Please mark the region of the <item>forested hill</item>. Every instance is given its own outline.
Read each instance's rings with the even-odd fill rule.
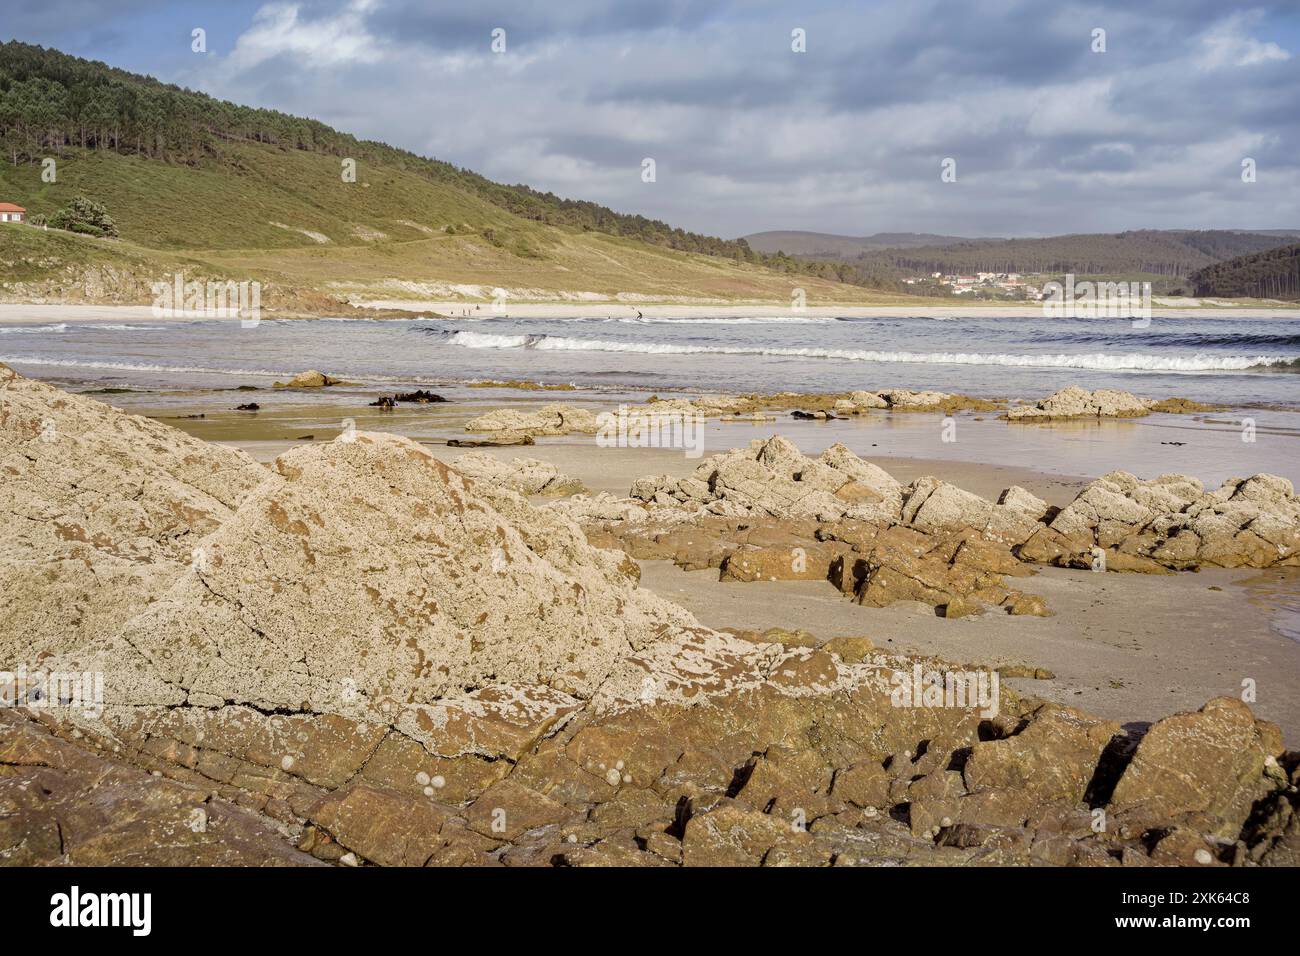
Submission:
[[[858,237],[806,231],[768,231],[748,235],[742,238],[757,252],[775,253],[782,252],[792,256],[851,258],[861,253],[887,249],[944,246],[972,240],[962,237],[923,233],[890,232]]]
[[[219,153],[225,143],[255,143],[355,160],[409,173],[471,193],[525,220],[628,237],[659,246],[746,261],[760,260],[743,240],[729,240],[688,232],[642,216],[619,213],[595,203],[563,198],[522,185],[501,185],[469,170],[373,141],[364,141],[314,120],[235,104],[146,77],[35,45],[13,41],[0,45],[0,141],[11,163],[30,162],[74,148],[104,150],[177,164],[197,165]]]
[[[1296,241],[1300,233],[1221,230],[1142,230],[1113,234],[1076,234],[1037,239],[982,240],[935,246],[876,251],[857,256],[856,262],[878,269],[886,268],[918,274],[940,273],[1007,272],[1058,274],[1066,273],[1107,275],[1141,273],[1180,278],[1208,265],[1240,255],[1267,250]]]
[[[1189,276],[1196,295],[1222,297],[1236,297],[1245,296],[1300,301],[1300,243],[1283,247],[1241,256],[1203,268]]]

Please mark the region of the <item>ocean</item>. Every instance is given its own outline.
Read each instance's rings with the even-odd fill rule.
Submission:
[[[1149,397],[1180,396],[1208,402],[1300,411],[1300,327],[1294,319],[1153,319],[1142,329],[1127,319],[955,316],[950,317],[641,319],[542,319],[264,320],[250,329],[233,320],[100,322],[0,325],[0,359],[27,375],[66,382],[149,388],[228,388],[243,384],[263,386],[309,367],[373,384],[449,384],[487,379],[527,379],[621,393],[684,391],[837,391],[899,387],[941,389],[992,398],[1036,399],[1068,384],[1125,389]]]

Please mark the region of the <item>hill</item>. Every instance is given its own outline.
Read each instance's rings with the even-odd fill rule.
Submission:
[[[790,300],[792,286],[804,287],[810,301],[868,300],[862,289],[848,287],[827,265],[757,254],[744,243],[687,232],[657,221],[515,185],[500,185],[470,171],[376,142],[362,141],[313,120],[245,107],[38,46],[12,42],[0,46],[0,146],[9,162],[0,166],[0,199],[26,206],[30,217],[50,216],[79,194],[102,202],[119,225],[121,243],[14,227],[0,229],[0,297],[141,300],[139,289],[170,275],[178,262],[205,276],[262,280],[271,306],[317,308],[323,298],[447,298],[505,288],[515,300],[563,298],[681,301]],[[55,160],[56,181],[44,182],[42,161]],[[344,177],[347,160],[356,161],[354,182]]]
[[[1300,244],[1295,244],[1238,257],[1197,270],[1188,278],[1197,296],[1238,297],[1245,296],[1300,301]]]

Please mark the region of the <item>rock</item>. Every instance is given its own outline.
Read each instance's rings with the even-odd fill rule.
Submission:
[[[255,402],[251,403],[247,403],[237,406],[235,410],[240,411],[259,411],[261,407],[258,403]]]
[[[1202,403],[1182,398],[1170,398],[1153,402],[1149,406],[1149,411],[1170,414],[1188,414],[1212,411],[1216,409],[1215,405]]]
[[[15,866],[66,865],[89,867],[130,866],[318,866],[315,859],[295,849],[265,817],[212,795],[210,788],[175,781],[99,756],[57,737],[11,708],[0,708],[0,806],[0,864]]]
[[[1230,479],[1214,492],[1207,492],[1195,478],[1173,474],[1145,481],[1125,472],[1113,472],[1093,482],[1051,520],[1050,533],[1036,532],[1019,551],[1021,559],[1072,566],[1088,566],[1092,559],[1084,555],[1100,548],[1107,553],[1107,569],[1159,572],[1163,569],[1183,570],[1206,566],[1265,568],[1300,564],[1300,503],[1289,480],[1263,473],[1248,479]]]
[[[1003,491],[998,500],[998,504],[1018,513],[1022,514],[1036,522],[1044,521],[1049,510],[1047,502],[1023,488],[1015,485]]]
[[[1007,411],[1007,420],[1015,422],[1026,422],[1093,417],[1139,417],[1148,414],[1154,402],[1136,397],[1127,391],[1104,389],[1091,391],[1075,386],[1070,386],[1054,393],[1034,405],[1014,406]]]
[[[720,567],[720,580],[750,581],[803,580],[826,580],[832,561],[847,549],[831,544],[809,542],[808,546],[780,547],[742,547],[727,554]]]
[[[797,420],[818,420],[823,421],[836,419],[835,415],[824,410],[809,411],[795,410],[790,413],[792,417]]]
[[[1083,800],[1103,751],[1120,729],[1117,723],[1099,720],[1073,708],[1046,703],[1033,714],[1024,728],[1014,735],[1003,739],[979,742],[974,745],[963,772],[967,788],[972,792],[983,790],[1007,790],[1029,794],[1036,802],[1060,800],[1077,803]]]
[[[405,708],[416,735],[432,734],[409,708],[486,685],[530,682],[585,696],[618,657],[655,640],[671,626],[694,626],[694,618],[634,586],[617,555],[589,547],[579,529],[556,512],[533,509],[513,493],[471,484],[404,437],[361,432],[349,440],[296,448],[276,460],[276,475],[263,483],[203,544],[209,557],[203,569],[180,575],[170,591],[122,629],[127,648],[110,643],[96,649],[137,673],[130,679],[107,678],[114,703],[135,704],[195,696],[251,703],[259,707],[325,710],[393,721]]]
[[[288,383],[274,382],[272,387],[279,388],[316,388],[354,384],[327,375],[317,370],[309,370],[294,376]]]
[[[1003,604],[1009,614],[1017,616],[1031,616],[1046,617],[1053,616],[1053,612],[1048,608],[1044,599],[1037,595],[1027,594],[1019,592],[1014,592]]]
[[[528,787],[508,779],[491,787],[480,796],[466,813],[469,828],[482,835],[503,840],[514,840],[529,830],[561,822],[568,816],[563,805]]]
[[[963,395],[932,391],[917,391],[906,389],[891,389],[877,393],[891,409],[911,411],[941,411],[950,413],[963,410],[993,410],[1001,407],[998,403]]]
[[[787,822],[736,803],[726,803],[688,820],[682,843],[684,866],[759,866],[774,847],[785,844],[807,844],[812,840],[806,833],[797,831]]]
[[[821,645],[822,649],[841,658],[845,662],[853,664],[862,663],[874,648],[873,642],[866,636],[843,636],[829,639]]]
[[[832,792],[835,797],[846,801],[862,809],[883,807],[888,803],[889,777],[878,762],[870,760],[836,771],[834,778]]]
[[[479,440],[449,439],[446,443],[447,447],[464,448],[499,447],[522,445],[534,445],[535,441],[531,435],[520,433],[503,433],[498,440]]]
[[[562,404],[549,404],[535,410],[500,409],[475,417],[466,423],[465,430],[469,432],[502,432],[512,435],[532,435],[555,436],[573,433],[594,434],[598,431],[598,422],[595,414],[588,409]]]
[[[1223,837],[1235,837],[1250,814],[1252,805],[1279,786],[1265,775],[1266,761],[1282,754],[1281,737],[1275,725],[1256,720],[1247,706],[1237,699],[1224,697],[1212,700],[1198,711],[1173,715],[1155,723],[1138,744],[1137,750],[1115,787],[1110,802],[1114,812],[1139,811],[1145,817],[1167,820],[1182,814],[1208,814],[1218,822],[1211,832]]]
[[[312,822],[329,833],[336,843],[353,851],[369,861],[386,866],[422,866],[443,843],[438,834],[451,815],[428,798],[407,796],[361,784],[356,784],[333,792],[321,800],[308,814]]]
[[[553,464],[534,459],[513,459],[507,462],[482,452],[472,452],[454,459],[451,463],[453,468],[470,478],[527,495],[550,495],[565,496],[577,493],[583,490],[582,482],[561,473]]]
[[[397,393],[394,397],[394,401],[400,403],[430,404],[435,403],[444,403],[448,401],[445,397],[423,389],[418,389],[413,391],[404,393]]]

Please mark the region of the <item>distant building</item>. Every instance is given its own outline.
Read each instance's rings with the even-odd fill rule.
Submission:
[[[22,207],[8,203],[0,203],[0,222],[24,222],[26,210]]]

